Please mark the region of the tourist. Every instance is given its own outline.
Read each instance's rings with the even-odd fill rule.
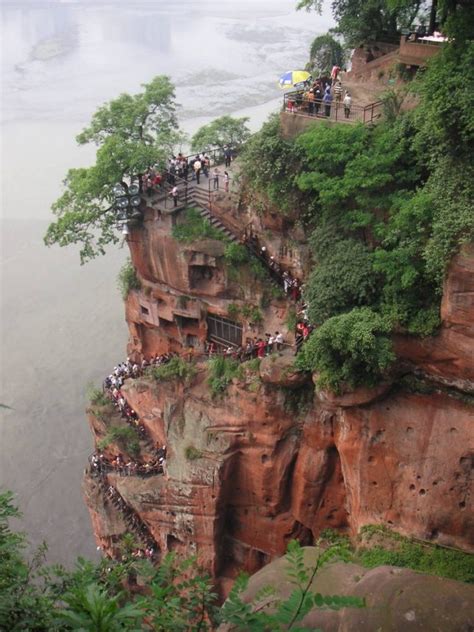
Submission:
[[[231,162],[232,158],[232,154],[231,149],[227,146],[225,146],[224,151],[225,162],[225,166],[226,168],[230,167]]]
[[[210,160],[206,153],[203,157],[202,160],[202,167],[203,173],[208,179],[209,177],[209,172]]]
[[[283,347],[284,341],[284,339],[283,334],[276,330],[274,339],[276,348],[277,351],[281,351]]]
[[[199,157],[197,157],[193,165],[194,172],[196,177],[196,181],[199,186],[200,183],[200,176],[202,165],[201,160],[200,162]]]
[[[214,170],[213,182],[213,186],[214,190],[218,190],[219,188],[219,182],[220,172],[218,168],[216,167]]]
[[[174,204],[174,208],[176,208],[178,205],[178,198],[179,196],[178,187],[175,185],[172,189],[170,194],[173,199]]]
[[[307,96],[308,104],[308,111],[309,115],[313,116],[315,113],[315,99],[314,90],[310,89]]]
[[[313,93],[314,91],[314,105],[313,105],[315,117],[316,116],[318,115],[322,100],[322,92],[319,82],[318,85],[314,88]]]
[[[343,90],[342,85],[340,80],[338,79],[334,87],[334,96],[336,104],[340,103],[342,99],[342,94]]]
[[[224,171],[224,184],[225,192],[228,193],[229,191],[229,184],[230,180],[229,175],[227,171]]]
[[[334,85],[338,79],[339,73],[341,69],[338,65],[334,65],[331,71],[331,81],[332,85]]]
[[[257,357],[261,359],[265,357],[265,349],[266,345],[264,341],[260,338],[259,338],[257,342],[256,349],[257,347]]]
[[[331,93],[330,88],[331,87],[327,86],[323,97],[323,101],[325,109],[325,116],[330,118],[331,108],[332,97]]]
[[[349,92],[347,91],[346,91],[343,102],[345,119],[348,119],[350,115],[351,106],[352,102],[352,99]]]

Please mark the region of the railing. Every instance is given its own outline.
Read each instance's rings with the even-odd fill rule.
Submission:
[[[324,103],[322,99],[311,101],[304,97],[304,91],[293,91],[284,95],[283,100],[283,111],[290,112],[296,115],[302,115],[314,118],[320,120],[327,120],[352,123],[357,122],[361,122],[367,124],[373,123],[381,117],[383,102],[379,100],[364,106],[353,104],[349,108],[345,108],[344,103],[333,98],[332,102],[329,104]]]

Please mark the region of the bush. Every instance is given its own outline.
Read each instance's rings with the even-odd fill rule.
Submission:
[[[474,583],[474,555],[434,545],[425,545],[414,542],[396,533],[391,532],[383,527],[370,525],[362,529],[360,533],[381,533],[386,537],[392,538],[396,545],[387,549],[380,545],[360,549],[356,556],[358,561],[367,568],[372,568],[386,564],[401,567],[406,567],[417,571],[470,583]]]
[[[244,305],[241,310],[242,316],[247,319],[251,323],[256,324],[260,324],[263,320],[263,316],[260,310],[257,306],[248,305]]]
[[[319,372],[318,386],[338,392],[345,383],[352,388],[363,385],[372,386],[381,380],[395,358],[389,336],[390,325],[379,315],[368,308],[357,308],[345,314],[331,318],[312,334],[297,357],[295,363],[298,369]]]
[[[129,258],[124,264],[121,269],[118,276],[118,287],[124,300],[126,299],[128,295],[131,290],[135,289],[139,290],[141,287],[141,283],[137,276],[136,271],[132,264]]]
[[[226,241],[226,236],[219,230],[212,225],[206,218],[202,217],[198,210],[193,208],[189,208],[185,212],[184,222],[175,225],[172,230],[172,234],[173,238],[182,243],[189,243],[203,239],[212,239],[222,241]]]
[[[372,256],[368,249],[359,241],[352,239],[339,239],[328,248],[324,253],[310,275],[305,292],[305,298],[309,305],[308,316],[313,323],[322,323],[327,319],[353,307],[370,304],[374,300],[377,277],[372,268]]]
[[[185,456],[187,460],[192,461],[202,458],[202,452],[193,446],[191,445],[185,448]]]
[[[241,244],[231,242],[225,247],[224,256],[227,265],[241,265],[250,262],[250,256],[249,252],[246,247]]]
[[[229,318],[234,320],[239,316],[240,312],[240,308],[237,304],[233,303],[232,303],[227,306],[227,313],[229,317]]]
[[[217,356],[210,359],[208,363],[208,382],[212,395],[216,396],[223,393],[234,378],[242,378],[243,374],[243,370],[239,362],[231,358],[227,358],[223,356]]]
[[[101,389],[96,387],[91,383],[87,388],[87,396],[91,404],[97,406],[104,406],[110,404],[110,400],[104,393]]]
[[[166,381],[175,379],[183,381],[190,381],[196,374],[196,369],[194,365],[177,356],[173,356],[170,361],[163,365],[148,367],[146,373],[157,380]]]
[[[104,438],[97,444],[100,451],[113,443],[117,443],[120,448],[132,456],[137,457],[140,452],[140,446],[138,437],[135,430],[128,426],[114,426],[109,430]]]

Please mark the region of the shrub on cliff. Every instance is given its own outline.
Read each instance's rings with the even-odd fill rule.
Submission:
[[[131,290],[135,289],[139,290],[141,288],[141,284],[136,273],[136,271],[130,259],[128,259],[124,264],[121,269],[118,276],[118,287],[124,300],[126,299],[128,295]]]
[[[193,364],[175,355],[170,361],[165,364],[158,366],[151,366],[146,369],[146,374],[159,381],[167,381],[171,380],[190,381],[196,374],[196,369]]]
[[[134,429],[128,426],[115,426],[110,428],[105,436],[98,444],[99,451],[114,443],[115,443],[123,450],[132,456],[137,457],[140,452],[140,445],[137,433]]]
[[[173,238],[182,243],[189,243],[203,239],[212,239],[222,241],[226,241],[226,236],[211,224],[208,219],[202,217],[198,210],[193,208],[190,208],[185,211],[184,220],[180,223],[175,225],[172,230],[172,234]]]
[[[243,375],[243,371],[242,367],[238,361],[231,358],[227,358],[223,356],[215,356],[208,361],[208,384],[212,395],[217,396],[223,393],[227,388],[234,378],[241,378]]]
[[[349,312],[329,319],[310,336],[295,361],[297,368],[318,373],[318,386],[338,391],[346,384],[352,388],[360,386],[372,386],[380,380],[395,359],[392,344],[389,336],[390,324],[378,314],[368,308],[356,308]]]

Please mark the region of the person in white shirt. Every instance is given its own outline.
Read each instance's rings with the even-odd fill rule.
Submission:
[[[346,120],[347,119],[349,118],[352,101],[352,99],[349,93],[349,92],[346,91],[345,96],[343,100],[344,112]]]
[[[283,334],[277,331],[276,330],[274,339],[275,341],[277,351],[280,351],[282,348],[284,341],[284,339]]]

